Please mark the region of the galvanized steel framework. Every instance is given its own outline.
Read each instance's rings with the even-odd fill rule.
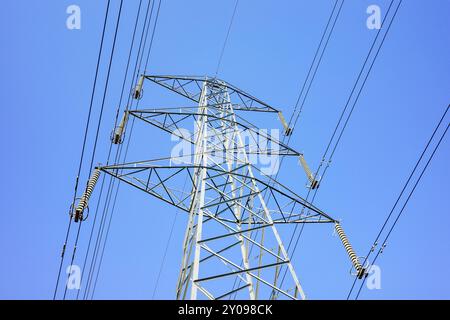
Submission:
[[[333,223],[341,230],[338,222],[283,185],[264,174],[250,158],[255,155],[303,156],[299,153],[243,119],[241,111],[279,113],[276,109],[220,79],[203,77],[157,76],[143,75],[133,95],[137,100],[141,97],[144,80],[149,80],[198,103],[195,107],[149,109],[127,111],[113,137],[114,143],[120,143],[127,119],[131,116],[172,134],[193,145],[192,162],[181,163],[172,157],[153,160],[103,166],[96,168],[188,213],[188,221],[184,237],[181,262],[176,291],[176,299],[220,299],[234,297],[245,299],[267,299],[271,298],[304,299],[305,295],[290,259],[277,230],[278,224],[313,223]],[[187,136],[179,129],[195,122],[195,131]],[[352,261],[359,262],[350,245],[345,247]],[[283,265],[288,269],[287,277],[280,281],[280,269]],[[191,183],[187,190],[180,189],[185,178]],[[313,188],[319,186],[310,173],[308,177]],[[286,134],[290,132],[283,122]],[[339,232],[342,241],[345,234]],[[355,267],[361,272],[361,265]]]

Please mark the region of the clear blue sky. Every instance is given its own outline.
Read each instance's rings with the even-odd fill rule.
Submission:
[[[52,299],[60,252],[67,225],[67,215],[72,195],[93,79],[106,1],[66,0],[27,1],[2,1],[0,13],[0,91],[3,119],[0,129],[2,140],[2,157],[0,245],[0,298]],[[369,78],[316,202],[319,207],[341,220],[356,252],[366,253],[449,99],[450,87],[449,0],[405,0]],[[290,115],[334,1],[259,1],[241,0],[223,60],[220,77],[282,109]],[[450,278],[446,273],[450,266],[449,166],[450,140],[446,138],[378,262],[382,270],[382,290],[363,290],[361,299],[450,298]],[[151,299],[164,249],[176,210],[128,187],[122,187],[117,206],[95,298]],[[316,167],[376,32],[365,27],[366,9],[369,4],[379,4],[384,13],[388,0],[347,0],[294,134],[291,145],[306,154],[312,167]],[[157,74],[214,74],[235,1],[163,1],[160,18],[148,71]],[[309,299],[345,299],[353,279],[349,274],[350,263],[331,225],[307,226],[293,262]],[[138,0],[126,0],[118,40],[118,50],[114,63],[96,162],[104,162],[118,99]],[[156,298],[173,299],[186,216],[179,214]],[[146,128],[136,134],[129,160],[149,159],[165,155],[171,146],[168,137]],[[305,179],[300,167],[293,161],[282,169],[281,179],[301,194],[306,194]],[[80,5],[82,12],[82,29],[70,31],[66,27],[66,7],[72,4]],[[145,92],[155,107],[168,105],[163,96]],[[76,263],[81,263],[82,249],[86,244],[87,227],[83,232]],[[112,25],[108,26],[107,49],[112,44]],[[99,109],[99,94],[95,102],[95,117]],[[290,229],[283,229],[283,238],[287,240]],[[114,1],[113,13],[117,12],[119,1]],[[273,118],[268,127],[278,126]],[[87,179],[85,168],[81,182]]]

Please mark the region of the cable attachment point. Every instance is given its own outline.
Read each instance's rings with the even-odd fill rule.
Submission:
[[[119,126],[116,127],[112,135],[111,139],[114,145],[115,144],[121,144],[123,141],[124,131],[128,118],[128,113],[129,112],[125,111],[120,123]]]
[[[312,173],[309,167],[304,158],[303,154],[300,154],[299,158],[300,160],[300,162],[305,172],[307,177],[310,182],[309,188],[313,189],[313,190],[318,188],[319,186],[319,182]]]
[[[79,201],[78,205],[75,210],[74,218],[74,222],[76,223],[83,219],[83,213],[84,211],[88,206],[89,199],[97,182],[100,175],[100,171],[97,167],[89,180],[85,191]]]
[[[144,75],[141,75],[139,79],[138,83],[134,90],[133,94],[133,98],[137,100],[141,99],[142,97],[142,90],[144,79]]]
[[[278,114],[279,119],[283,125],[284,131],[285,136],[290,136],[292,133],[292,128],[289,127],[281,111],[279,111]]]
[[[372,246],[371,248],[371,252],[374,252],[376,247],[377,247],[378,243],[379,242],[375,242]]]
[[[337,233],[340,238],[343,245],[356,271],[356,276],[360,279],[362,279],[366,273],[366,268],[362,266],[357,255],[356,254],[348,240],[348,239],[339,223],[337,221],[335,224],[335,229]]]
[[[65,242],[62,248],[61,254],[61,258],[63,258],[65,254],[66,248],[66,244]]]
[[[69,215],[71,219],[75,217],[76,217],[76,210],[74,213],[74,203],[72,203],[70,207],[69,214]],[[89,206],[87,205],[84,210],[86,212],[87,210],[87,214],[83,213],[81,219],[81,220],[85,221],[88,218],[89,214]],[[75,199],[75,202],[81,200],[81,198],[80,197]],[[74,221],[77,222],[79,221]]]

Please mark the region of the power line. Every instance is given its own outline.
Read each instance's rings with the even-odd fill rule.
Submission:
[[[92,154],[89,172],[93,171],[92,170],[95,157],[100,129],[103,116],[104,107],[109,84],[111,69],[115,51],[116,43],[120,22],[122,11],[123,4],[123,0],[121,0],[119,8],[114,35],[113,43],[111,51],[106,79],[105,87],[103,95],[96,133]],[[83,219],[81,219],[78,228],[71,260],[70,267],[71,268],[73,264],[75,258],[77,246],[81,230]],[[64,291],[63,299],[65,299],[67,291],[67,285]]]
[[[148,2],[140,39],[138,51],[135,64],[133,73],[132,82],[130,86],[130,93],[134,81],[134,77],[137,72],[140,58],[143,54],[143,50],[145,50],[145,46],[146,32],[148,32],[148,25],[149,25],[153,9],[153,4],[151,0],[148,1]],[[86,287],[84,294],[84,299],[86,299],[88,295],[90,289],[92,278],[95,268],[100,243],[106,217],[105,216],[105,209],[103,209],[102,215],[99,228],[97,232],[96,241],[94,246],[94,250],[90,265]],[[111,178],[109,184],[105,202],[105,208],[107,202],[110,195],[111,183]],[[130,94],[127,103],[126,110],[128,110],[130,101]],[[100,198],[96,210],[98,211],[100,203]],[[115,161],[117,161],[117,153],[116,151]],[[105,179],[105,176],[102,177]]]
[[[120,186],[120,180],[117,185],[116,194],[113,201],[112,210],[110,215],[107,229],[100,257],[99,265],[97,269],[97,273],[94,284],[92,292],[91,298],[93,298],[97,283],[102,263],[107,241],[109,234],[111,222],[114,214],[114,210],[117,198],[118,191]],[[151,50],[153,46],[153,42],[155,31],[157,27],[158,20],[160,12],[161,0],[160,0],[158,4],[155,20],[153,27],[151,39],[149,45],[147,57],[145,65],[143,70],[147,70],[148,63],[149,61],[149,57]],[[127,144],[125,151],[124,160],[125,161],[127,156],[133,130],[135,117],[133,119]],[[122,144],[118,150],[118,158],[120,159],[122,148]],[[146,36],[146,40],[148,36],[148,29],[147,27]],[[109,197],[108,203],[108,207],[111,200]],[[136,106],[137,109],[139,103],[139,99]],[[146,41],[144,41],[144,49],[145,47]],[[141,57],[141,63],[142,61],[143,54]]]
[[[338,0],[336,0],[327,22],[326,26],[324,30],[320,41],[315,53],[313,60],[311,64],[297,100],[294,110],[289,121],[289,127],[295,115],[295,117],[292,127],[293,132],[295,127],[303,109],[305,102],[309,94],[311,86],[314,81],[319,67],[321,63],[325,52],[327,48],[337,22],[341,12],[343,5],[345,1],[343,0],[338,7],[336,15],[335,14],[338,3]],[[307,88],[298,113],[296,116],[295,113],[298,106],[313,68],[324,39],[327,33],[328,35],[322,50],[319,57],[318,62],[315,67],[310,81]],[[299,225],[296,225],[293,233],[289,242],[287,250],[289,252],[292,240]],[[328,31],[329,27],[334,15],[335,17],[329,32]],[[287,144],[289,144],[291,139],[292,135],[288,137]],[[295,205],[291,210],[289,217],[291,216],[295,207]],[[286,268],[282,282],[284,281],[284,278],[287,272]],[[312,190],[308,189],[308,194]],[[280,272],[282,272],[283,268],[282,266]],[[274,290],[271,294],[275,294]],[[293,252],[289,255],[292,256]],[[308,198],[306,196],[306,201]],[[304,226],[302,224],[302,229]],[[283,161],[283,158],[280,160]]]
[[[346,128],[361,93],[363,89],[374,64],[376,60],[394,19],[398,9],[401,3],[401,0],[392,18],[381,42],[373,59],[360,88],[352,106],[351,110],[347,117],[343,127],[340,132],[337,140],[334,146],[331,154],[327,161],[327,165],[324,169],[321,180],[322,182],[331,162],[337,147]],[[377,34],[367,55],[353,87],[341,114],[337,124],[331,137],[329,141],[325,151],[322,157],[322,161],[319,166],[315,173],[314,178],[317,179],[321,168],[325,162],[326,156],[333,141],[338,129],[347,109],[364,70],[382,29],[380,29]],[[392,0],[388,9],[385,17],[383,21],[383,26],[391,9],[391,7],[394,1]],[[312,202],[313,202],[319,189],[315,189],[313,196]],[[308,192],[306,199],[308,199],[311,191],[311,188]]]
[[[139,5],[136,16],[136,18],[128,57],[125,74],[122,86],[121,93],[118,105],[115,119],[115,123],[114,127],[116,127],[118,119],[120,108],[122,104],[122,100],[125,86],[128,74],[132,53],[134,46],[135,38],[138,24],[142,5],[142,0],[140,0]],[[95,214],[93,224],[91,230],[83,265],[81,277],[81,281],[83,281],[84,275],[84,270],[85,270],[88,257],[90,250],[91,243],[94,229],[95,229],[97,214]],[[103,190],[105,179],[105,177],[103,176],[97,208],[98,212],[98,204],[100,204],[100,200],[102,197]],[[112,149],[112,142],[111,141],[108,154],[107,163],[108,165],[109,161]],[[77,301],[79,297],[80,290],[78,290],[77,295]]]
[[[444,112],[427,143],[403,187],[395,202],[377,235],[370,250],[368,252],[364,260],[364,264],[368,261],[369,257],[377,245],[380,238],[392,215],[404,194],[419,166],[423,158],[428,150],[448,111],[450,106],[447,106]],[[449,127],[448,124],[444,132],[441,136],[433,151],[426,164],[422,170],[420,175],[416,181],[406,200],[384,239],[382,244],[375,257],[373,263],[375,262],[385,246],[389,237],[403,212],[428,166],[445,135]],[[349,299],[356,283],[356,279],[355,279],[347,297]],[[365,282],[365,278],[362,282],[357,294],[356,299],[357,299]]]
[[[85,297],[90,285],[90,282],[92,275],[94,264],[95,259],[96,261],[96,256],[98,248],[99,237],[100,231],[103,226],[104,221],[105,217],[103,212],[101,219],[99,229],[97,233],[96,242],[94,246],[94,251],[90,265],[88,276],[88,280],[85,291],[84,296]],[[136,71],[138,61],[141,51],[142,46],[143,38],[146,28],[148,15],[150,7],[150,1],[147,6],[146,13],[142,30],[136,61],[134,72],[132,78],[132,82],[134,79],[134,75]],[[96,211],[96,217],[98,212],[100,204],[101,198],[100,196],[97,206]],[[103,176],[102,187],[101,194],[104,186],[105,176]],[[110,154],[109,152],[107,162],[109,163]],[[112,147],[112,144],[110,144],[110,152]],[[106,196],[108,197],[109,192]],[[92,233],[94,230],[92,228]],[[131,87],[130,90],[131,92]],[[128,104],[127,107],[128,109]]]
[[[144,74],[146,73],[148,64],[149,63],[149,59],[153,45],[154,37],[156,29],[156,27],[158,23],[159,14],[161,5],[161,0],[160,0],[158,6],[155,20],[150,41],[149,49],[147,55],[145,66]]]
[[[100,255],[99,265],[97,269],[97,273],[95,279],[91,297],[91,299],[93,298],[97,283],[100,271],[107,242],[109,236],[110,228],[112,220],[115,210],[115,206],[116,204],[120,181],[119,180],[114,198],[111,212],[109,216],[108,226],[107,226],[105,238],[103,244]],[[144,73],[147,68],[148,60],[153,43],[153,39],[158,20],[161,3],[161,1],[159,1],[154,24],[152,29],[152,33],[151,40],[149,44],[148,52],[145,66],[144,67]],[[125,156],[123,162],[126,158],[128,153],[128,148],[130,143],[134,125],[133,121],[130,132],[130,136],[127,144]],[[108,200],[107,211],[109,210],[111,200],[111,196]],[[120,155],[122,150],[120,147],[120,151],[117,159],[120,159]],[[146,39],[148,38],[148,34],[149,28],[147,28]],[[111,190],[111,195],[114,188],[114,183]],[[141,62],[144,55],[144,53],[141,57]],[[153,13],[153,4],[151,10]],[[144,49],[145,47],[146,40],[144,43]],[[136,108],[139,104],[138,100]],[[150,22],[148,26],[150,26]]]
[[[98,76],[101,57],[103,51],[103,47],[105,34],[109,12],[110,0],[108,0],[107,4],[102,33],[97,61],[96,71],[95,73],[93,86],[91,96],[89,109],[85,127],[84,136],[81,153],[77,176],[76,179],[72,204],[73,208],[75,203],[78,187],[84,156],[88,133],[90,124],[90,120],[93,106],[93,102],[95,94]],[[72,220],[72,216],[70,216],[69,219],[68,229],[67,230],[59,267],[57,279],[54,292],[53,300],[55,301],[60,278],[60,276],[64,260],[66,246],[68,241]]]
[[[292,131],[294,131],[295,126],[296,126],[311,88],[312,84],[313,83],[319,67],[321,63],[325,52],[328,46],[330,38],[333,33],[336,24],[341,12],[343,5],[345,1],[343,0],[340,4],[335,17],[332,25],[320,55],[318,62],[315,67],[310,81],[303,99],[298,113],[296,116],[295,113],[306,86],[307,81],[314,66],[317,55],[320,50],[323,40],[327,34],[330,23],[336,11],[338,0],[336,0],[327,22],[326,26],[323,32],[322,36],[311,64],[306,78],[304,82],[296,103],[294,110],[289,121],[289,127],[294,117],[296,117],[292,126]],[[296,224],[292,235],[287,248],[288,254],[290,249],[293,238],[298,228],[298,224]],[[288,270],[284,268],[284,272],[281,283],[283,283]],[[294,205],[290,212],[289,217],[292,215],[295,205]],[[292,135],[288,137],[287,144],[289,144],[291,139]],[[279,275],[282,273],[283,267],[282,265]],[[309,195],[311,189],[308,189],[308,195]],[[295,251],[290,254],[291,258]],[[304,206],[302,209],[302,214],[304,211]],[[272,290],[272,295],[276,294]],[[304,225],[300,228],[303,229]],[[306,202],[308,199],[307,195]],[[316,176],[313,177],[316,179]]]
[[[392,17],[370,65],[357,94],[350,111],[335,143],[322,175],[321,182],[322,182],[328,169],[338,145],[346,128],[358,100],[363,89],[374,64],[383,45],[387,35],[395,18],[402,1],[400,0]],[[379,36],[383,28],[380,28],[365,59],[364,63],[360,71],[343,110],[333,133],[322,157],[322,160],[314,175],[314,179],[316,180],[325,161],[327,155],[342,120],[348,107],[359,82]],[[300,231],[291,254],[292,256],[295,252],[304,229],[305,225],[303,224],[300,229]],[[394,1],[392,0],[387,11],[382,23],[383,27],[388,16]],[[289,251],[292,241],[297,231],[298,225],[296,225],[288,246],[288,251]],[[311,203],[313,203],[317,194],[319,189],[315,189]],[[308,199],[311,192],[311,188],[308,192],[306,199]],[[310,212],[308,209],[307,216]],[[303,213],[304,208],[302,210]]]
[[[231,30],[232,26],[238,6],[239,0],[236,0],[232,16],[231,17],[231,18],[227,32],[223,45],[219,58],[218,63],[216,68],[215,77],[217,77],[221,64],[223,57],[224,53],[228,40]]]
[[[417,186],[424,174],[426,170],[434,156],[436,152],[447,132],[450,125],[447,125],[446,129],[442,135],[432,154],[428,160],[413,188],[409,195],[400,212],[389,231],[387,236],[386,237],[383,242],[383,248],[386,244],[388,239],[397,223],[403,212],[406,206],[413,194]],[[358,299],[359,295],[364,284],[366,280],[366,278],[364,278],[359,289],[356,299]],[[379,255],[382,251],[382,249],[380,248],[374,260],[374,264],[375,263]]]
[[[303,108],[310,89],[315,78],[318,69],[321,63],[324,54],[328,45],[330,38],[332,34],[341,11],[343,5],[345,1],[342,0],[331,28],[324,46],[322,50],[317,64],[313,71],[311,81],[310,81],[303,100],[302,101],[301,105],[292,127],[292,132],[296,125]],[[322,35],[321,39],[317,48],[312,62],[310,66],[308,71],[307,76],[304,81],[293,112],[291,115],[289,122],[289,126],[290,128],[293,117],[295,116],[295,114],[309,78],[317,57],[321,47],[326,34],[327,34],[329,26],[336,9],[336,7],[339,1],[337,0],[336,1],[328,19],[327,23]],[[288,137],[288,143],[290,142],[291,136]]]

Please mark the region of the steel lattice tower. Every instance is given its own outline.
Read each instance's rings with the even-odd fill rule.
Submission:
[[[184,211],[189,215],[183,242],[181,263],[176,290],[176,299],[217,299],[235,297],[246,299],[305,299],[305,295],[277,228],[279,224],[333,223],[350,257],[359,277],[363,276],[365,272],[337,221],[265,173],[258,166],[253,159],[263,156],[298,156],[312,187],[317,189],[318,183],[306,164],[302,154],[244,120],[243,114],[255,112],[278,113],[286,135],[291,133],[281,113],[276,109],[235,87],[217,78],[142,75],[133,94],[135,99],[140,99],[145,79],[149,80],[197,103],[194,107],[127,110],[113,135],[113,143],[120,144],[129,118],[132,116],[176,136],[193,146],[194,152],[187,158],[185,154],[179,159],[172,157],[154,160],[99,166],[94,174],[95,182],[99,172],[104,172]],[[93,187],[77,210],[75,220],[80,219]],[[193,134],[185,134],[180,128],[186,127],[193,122],[195,127]],[[190,181],[188,189],[182,190],[182,181]],[[281,270],[287,270],[285,278],[280,276]]]

